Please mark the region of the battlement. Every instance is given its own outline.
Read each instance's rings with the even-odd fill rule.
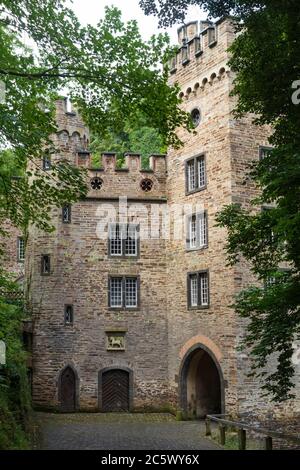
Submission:
[[[99,169],[92,166],[92,157],[89,147],[89,131],[77,111],[71,108],[67,99],[60,99],[56,101],[56,116],[58,131],[52,138],[59,150],[56,158],[59,159],[63,156],[71,161],[76,165],[85,168],[87,171],[88,198],[97,199],[113,199],[125,196],[137,200],[149,199],[162,200],[166,198],[166,189],[165,189],[167,174],[166,155],[160,155],[156,154],[150,156],[150,165],[148,169],[142,168],[141,163],[141,155],[136,153],[128,152],[125,156],[125,165],[121,169],[117,164],[117,155],[113,152],[103,152],[101,156],[101,161]]]
[[[130,172],[153,173],[162,176],[166,175],[166,154],[155,154],[150,156],[150,168],[146,169],[141,167],[141,155],[137,153],[131,153],[129,152],[125,154],[125,166],[121,168],[117,167],[117,157],[116,153],[112,152],[103,152],[101,156],[102,158],[102,166],[97,170],[101,171],[116,172]]]
[[[117,167],[117,157],[115,153],[111,152],[104,152],[102,155],[102,166],[99,168],[94,168],[88,167],[88,180],[87,182],[89,189],[88,197],[101,199],[114,198],[125,196],[129,198],[138,199],[158,199],[165,198],[166,192],[165,188],[167,175],[166,164],[166,155],[152,155],[150,158],[150,169],[143,169],[141,166],[141,158],[140,154],[132,153],[125,154],[125,166],[121,168]]]
[[[170,72],[170,83],[176,83],[183,84],[192,79],[197,83],[196,88],[201,86],[219,74],[220,69],[226,69],[226,65],[228,60],[228,48],[233,42],[235,35],[233,18],[223,18],[214,23],[210,21],[192,21],[178,28],[178,41],[180,46],[176,55],[171,59],[169,64]]]

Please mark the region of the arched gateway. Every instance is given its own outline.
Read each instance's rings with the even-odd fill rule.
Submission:
[[[204,345],[198,344],[188,351],[183,359],[180,377],[180,396],[181,406],[187,416],[194,419],[203,418],[208,414],[218,414],[224,412],[224,389],[222,372],[220,366],[212,352]]]

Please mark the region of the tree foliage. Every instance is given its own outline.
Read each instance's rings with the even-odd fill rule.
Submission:
[[[142,114],[145,126],[157,129],[164,144],[181,145],[175,133],[177,125],[183,125],[191,129],[190,118],[179,108],[178,88],[167,85],[168,71],[163,65],[169,56],[169,41],[167,35],[161,34],[145,42],[141,38],[136,21],[122,22],[120,11],[115,8],[106,9],[105,18],[95,27],[90,25],[82,26],[72,10],[66,7],[66,0],[49,0],[42,2],[35,0],[24,0],[16,2],[0,0],[0,79],[6,87],[5,100],[0,102],[0,150],[11,148],[16,158],[16,165],[23,176],[19,179],[13,178],[7,174],[5,159],[12,154],[2,153],[0,171],[1,188],[0,199],[0,218],[6,216],[22,226],[32,222],[44,229],[51,229],[47,215],[51,206],[75,201],[85,193],[84,174],[63,160],[55,165],[51,174],[43,172],[36,159],[41,157],[42,148],[55,153],[50,137],[56,130],[53,102],[59,90],[68,87],[73,102],[90,128],[103,138],[110,132],[118,133],[126,120],[136,127]],[[26,173],[28,159],[34,160],[36,167],[32,174]],[[23,41],[24,35],[28,38],[26,46]]]
[[[238,262],[242,257],[248,261],[259,282],[240,293],[234,305],[240,315],[249,320],[244,344],[250,348],[253,361],[253,374],[263,379],[263,387],[275,401],[282,401],[292,397],[293,378],[295,369],[292,359],[294,351],[293,342],[300,337],[300,148],[300,106],[292,102],[293,82],[300,79],[300,17],[299,2],[295,0],[235,0],[191,0],[181,1],[159,0],[141,0],[140,4],[147,14],[155,14],[159,16],[161,24],[168,26],[178,21],[183,21],[188,5],[199,5],[214,18],[234,14],[239,34],[230,49],[231,57],[229,64],[236,75],[233,93],[238,99],[234,117],[240,117],[245,113],[254,113],[256,125],[269,124],[274,128],[270,141],[274,149],[262,161],[253,163],[250,175],[261,190],[261,195],[253,203],[253,208],[248,211],[234,205],[225,207],[218,215],[218,224],[228,228],[227,250],[230,264]],[[273,354],[277,356],[277,369],[271,373],[262,369]],[[269,210],[257,211],[257,206],[269,205]],[[290,270],[280,270],[281,266],[288,266]]]
[[[26,366],[27,355],[23,348],[21,332],[22,318],[24,318],[23,306],[17,302],[10,302],[1,291],[0,298],[0,340],[4,341],[6,345],[6,365],[0,365],[0,450],[15,449],[27,449],[29,445],[27,434],[29,423],[29,413],[31,409],[31,403],[29,386],[27,378],[27,364]],[[7,276],[1,270],[0,277],[4,276],[3,282],[0,281],[1,286],[5,285],[6,291],[6,295],[16,289],[16,286],[8,281]]]
[[[141,162],[142,168],[149,168],[149,156],[155,154],[166,153],[166,147],[163,143],[163,140],[159,132],[155,129],[146,125],[145,120],[141,117],[133,127],[130,122],[126,121],[122,129],[117,132],[107,132],[105,138],[94,134],[91,143],[91,149],[93,153],[93,163],[95,167],[99,167],[100,163],[101,153],[107,151],[112,152],[116,152],[117,156],[117,162],[120,167],[124,165],[125,159],[124,154],[128,152],[137,153],[141,155]]]

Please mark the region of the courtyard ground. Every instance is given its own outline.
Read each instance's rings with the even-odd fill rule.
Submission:
[[[217,444],[204,437],[204,422],[199,422],[176,421],[172,414],[121,414],[117,413],[103,414],[89,414],[85,413],[73,414],[35,413],[36,441],[35,447],[39,449],[58,450],[179,450],[206,450],[221,449]]]

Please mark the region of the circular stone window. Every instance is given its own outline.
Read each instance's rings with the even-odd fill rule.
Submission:
[[[198,108],[194,108],[191,112],[191,117],[194,127],[196,127],[200,124],[201,120],[201,113],[199,109]]]
[[[95,177],[91,179],[90,183],[93,190],[99,190],[101,189],[103,184],[103,180],[102,179],[98,177]]]
[[[147,179],[143,179],[140,184],[141,189],[145,192],[150,192],[152,190],[153,186],[153,181],[151,179],[145,178]]]

